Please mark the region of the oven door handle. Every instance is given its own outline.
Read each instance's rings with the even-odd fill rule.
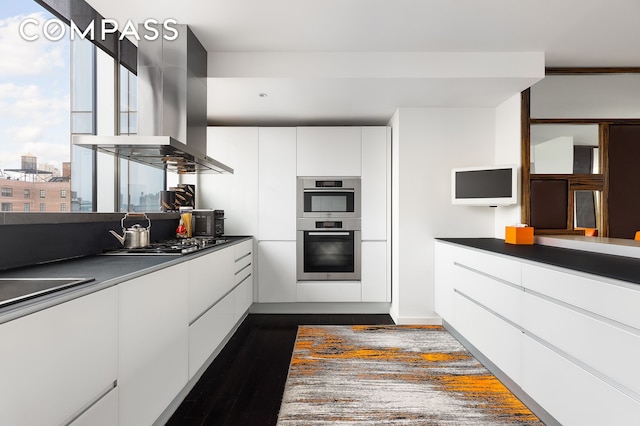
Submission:
[[[351,234],[348,232],[308,232],[308,235],[313,236],[348,236]]]

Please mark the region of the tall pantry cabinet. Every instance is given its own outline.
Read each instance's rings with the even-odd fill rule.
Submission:
[[[202,197],[213,200],[216,192],[224,192],[224,203],[233,203],[233,214],[227,214],[227,226],[234,231],[257,236],[258,266],[258,284],[256,290],[256,302],[261,303],[329,302],[390,302],[390,234],[389,229],[390,207],[390,166],[391,132],[388,126],[337,126],[331,127],[315,126],[311,127],[271,127],[249,128],[209,127],[208,132],[208,147],[210,151],[229,148],[229,141],[241,140],[233,165],[238,175],[232,179],[244,182],[244,190],[230,186],[224,189],[212,186],[202,189],[208,193]],[[356,176],[362,178],[362,282],[296,282],[296,180],[297,176]],[[239,153],[240,146],[257,146],[257,162],[253,153],[247,153],[246,160],[257,167],[245,167],[237,162],[245,161]],[[246,180],[256,178],[257,206],[248,198]],[[257,170],[256,176],[241,176],[242,170]],[[222,204],[207,207],[228,209]],[[257,219],[251,218],[257,210]]]

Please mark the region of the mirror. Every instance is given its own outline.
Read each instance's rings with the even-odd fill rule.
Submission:
[[[530,174],[599,174],[598,147],[598,124],[583,125],[569,124],[532,124],[530,132]]]
[[[592,236],[598,236],[598,230],[602,228],[601,221],[601,210],[600,206],[601,200],[601,191],[578,190],[574,192],[574,208],[573,221],[574,229],[585,229],[585,235]]]
[[[563,234],[597,231],[599,236],[610,237],[611,207],[608,202],[610,195],[610,170],[609,146],[618,141],[610,130],[621,126],[640,125],[640,68],[565,68],[561,69],[547,69],[546,77],[522,93],[522,223],[531,223],[542,212],[549,211],[549,207],[544,200],[535,202],[539,197],[539,187],[555,182],[566,187],[565,196],[558,198],[557,211],[562,213],[564,217],[556,216],[550,217],[554,226],[536,228],[536,234]],[[563,218],[567,218],[566,227],[562,226]],[[531,182],[537,185],[534,189]]]

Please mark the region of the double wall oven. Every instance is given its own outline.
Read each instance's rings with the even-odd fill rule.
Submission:
[[[348,177],[299,177],[297,185],[298,190],[297,199],[297,279],[300,281],[361,280],[361,247],[360,206],[361,202],[360,185],[360,178]]]

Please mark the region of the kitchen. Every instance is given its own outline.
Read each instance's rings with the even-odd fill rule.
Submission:
[[[195,183],[203,207],[224,208],[227,219],[225,223],[227,235],[251,235],[272,245],[285,247],[295,257],[295,185],[298,130],[307,127],[358,127],[364,135],[366,127],[383,127],[385,143],[392,141],[386,154],[388,226],[385,237],[371,236],[371,242],[389,241],[386,266],[390,276],[383,305],[372,305],[372,309],[389,313],[398,324],[437,323],[441,321],[435,309],[435,278],[434,237],[503,237],[504,225],[520,221],[520,205],[490,210],[485,208],[459,208],[450,204],[448,176],[452,167],[492,164],[520,163],[520,92],[544,77],[545,62],[555,66],[576,64],[545,56],[542,40],[536,49],[513,48],[512,53],[451,53],[436,53],[425,47],[422,52],[379,53],[380,47],[372,50],[363,45],[345,44],[335,53],[299,53],[292,39],[279,50],[253,55],[244,49],[213,49],[209,52],[207,108],[213,116],[208,118],[207,155],[234,168],[234,175],[181,176],[182,183]],[[320,110],[304,117],[304,107],[321,104],[322,97],[310,102],[294,98],[294,109],[281,119],[269,119],[268,103],[278,96],[278,88],[251,90],[254,100],[247,105],[235,105],[244,95],[239,89],[250,90],[258,79],[276,77],[302,80],[298,93],[302,93],[309,80],[332,81],[343,94],[364,103],[356,109],[344,100],[331,107],[332,116],[323,116]],[[38,247],[27,246],[26,240],[45,242],[43,235],[74,248],[82,244],[80,235],[97,235],[96,244],[107,246],[118,242],[107,231],[119,228],[122,214],[104,214],[104,226],[99,230],[88,231],[95,225],[74,223],[75,231],[64,230],[62,226],[24,224],[25,229],[2,227],[2,240],[16,241],[18,248],[3,247],[3,260],[20,252],[38,252]],[[121,10],[112,2],[89,2],[105,16],[143,20],[150,9],[180,17],[179,22],[197,23],[197,7],[182,17],[167,4],[148,6],[140,3]],[[286,207],[279,203],[260,214],[260,206],[274,198],[264,199],[260,186],[269,178],[276,179],[277,173],[291,174]],[[383,113],[364,117],[373,94],[382,97],[385,90],[405,95]],[[278,312],[296,312],[296,304],[279,301],[254,304],[255,312],[270,312],[276,302]],[[321,301],[317,312],[361,309],[361,305],[347,307]],[[172,226],[163,225],[162,217],[152,217],[152,232],[172,233]],[[284,156],[277,157],[260,150],[263,142],[279,132],[272,152]],[[404,82],[413,77],[425,86],[411,95]],[[462,89],[477,96],[465,96],[449,102],[447,94]],[[21,221],[14,213],[2,215],[3,225]],[[609,60],[617,65],[627,65],[629,54]],[[350,176],[358,173],[323,173],[308,176]],[[521,13],[548,18],[544,13],[533,10],[515,11]],[[373,46],[386,46],[385,41],[371,36]],[[352,83],[362,78],[373,86],[359,86]],[[55,221],[59,224],[70,221],[61,214]],[[335,162],[335,153],[331,153],[324,164]],[[200,24],[199,37],[209,25]],[[260,290],[258,286],[254,300],[259,302]],[[593,58],[586,65],[601,64]],[[391,70],[381,64],[395,64]],[[317,90],[327,89],[319,82]]]

